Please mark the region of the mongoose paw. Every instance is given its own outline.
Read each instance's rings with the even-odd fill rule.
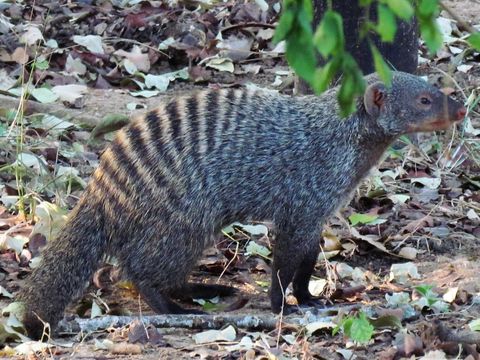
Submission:
[[[44,324],[40,321],[38,317],[32,313],[28,312],[28,313],[24,315],[23,324],[28,336],[32,339],[37,340],[42,340],[44,333],[48,338],[49,332],[49,328],[45,329]]]
[[[296,305],[294,305],[284,304],[283,308],[282,308],[277,311],[274,310],[276,309],[272,309],[272,312],[276,314],[279,314],[281,311],[283,315],[288,315],[296,313],[299,311],[299,307]]]
[[[307,300],[302,302],[297,305],[287,305],[289,304],[284,305],[283,311],[283,315],[287,315],[295,313],[301,313],[307,308],[324,308],[325,306],[321,298],[311,298]]]
[[[301,308],[312,307],[317,308],[321,307],[322,309],[325,305],[324,300],[323,298],[310,297],[312,298],[305,299],[302,301],[300,302],[299,300],[299,305]]]

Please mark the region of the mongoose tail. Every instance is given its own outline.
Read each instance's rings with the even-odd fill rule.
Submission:
[[[99,212],[95,211],[95,206],[90,206],[96,201],[89,197],[88,190],[77,206],[72,212],[66,225],[55,240],[51,241],[42,253],[42,265],[34,270],[27,280],[18,297],[24,304],[27,310],[22,321],[30,337],[37,339],[41,337],[44,329],[43,321],[55,325],[63,316],[63,311],[73,298],[80,296],[105,252],[107,242]]]

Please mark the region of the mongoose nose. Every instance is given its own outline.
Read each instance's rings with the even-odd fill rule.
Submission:
[[[467,112],[467,109],[465,107],[461,107],[457,112],[456,116],[457,118],[457,120],[462,120],[465,116]]]

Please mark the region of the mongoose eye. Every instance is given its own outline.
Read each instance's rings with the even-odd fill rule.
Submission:
[[[421,104],[425,105],[429,105],[431,104],[431,100],[429,98],[425,97],[421,97],[421,99],[420,100]]]

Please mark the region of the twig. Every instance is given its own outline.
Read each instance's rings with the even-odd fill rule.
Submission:
[[[222,33],[231,30],[241,28],[256,27],[260,27],[274,29],[276,28],[276,26],[271,24],[261,23],[250,22],[248,23],[244,23],[232,25],[224,28],[219,31]]]
[[[282,329],[282,323],[285,306],[286,300],[285,292],[280,277],[279,273],[279,269],[276,273],[277,278],[282,294],[282,304],[279,315],[279,321],[277,321],[277,336],[276,347],[279,348],[280,341]]]
[[[144,47],[153,51],[161,54],[165,56],[170,59],[171,57],[170,55],[161,50],[157,48],[133,39],[114,37],[108,37],[103,39],[104,42],[108,42],[113,43],[122,42],[134,44],[141,47]]]
[[[231,324],[239,328],[251,330],[266,330],[270,331],[277,328],[279,319],[278,315],[264,313],[260,315],[238,314],[205,315],[181,314],[175,314],[144,316],[139,319],[145,326],[150,325],[160,328],[216,329],[220,329],[226,325]],[[137,316],[106,316],[91,319],[81,318],[75,318],[72,320],[62,320],[57,327],[59,333],[77,333],[82,331],[87,333],[106,329],[110,327],[120,328],[125,326],[140,318]],[[302,310],[305,311],[303,315],[291,315],[283,317],[283,323],[292,325],[301,326],[316,321],[322,321],[331,322],[334,316],[340,311],[344,312],[359,308],[360,304],[335,307],[331,307],[326,309],[310,308]]]

